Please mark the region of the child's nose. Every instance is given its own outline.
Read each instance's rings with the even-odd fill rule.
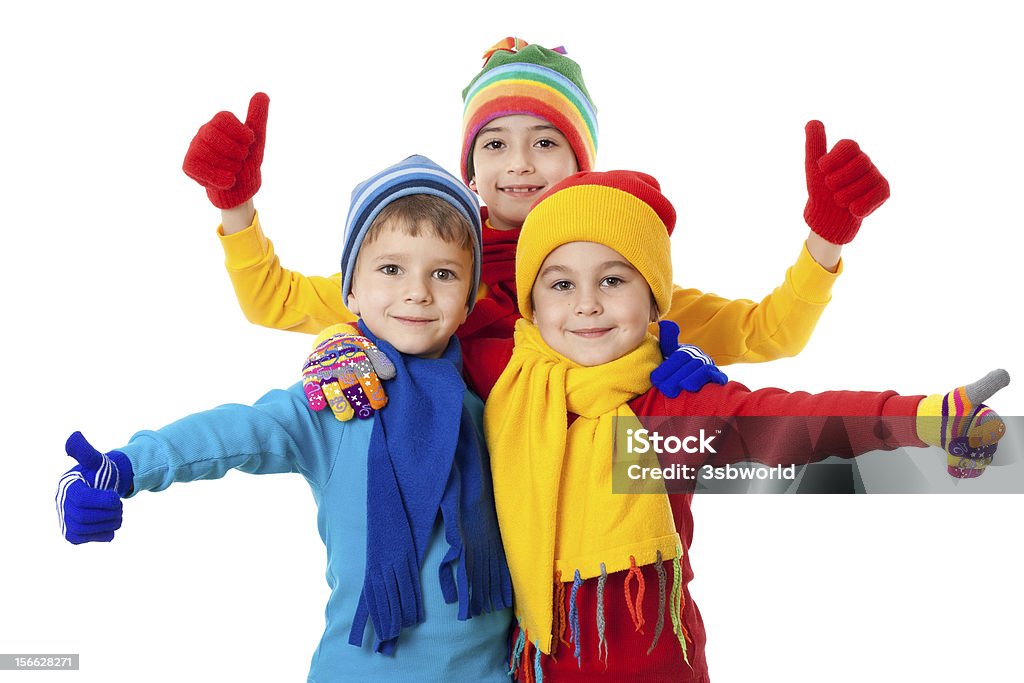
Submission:
[[[599,298],[596,293],[585,289],[580,289],[575,304],[575,313],[580,316],[589,315],[594,315],[600,313],[602,309]]]
[[[529,150],[521,147],[513,147],[508,156],[508,173],[525,173],[533,170],[532,156]]]
[[[404,298],[407,302],[416,303],[428,303],[431,299],[429,283],[424,278],[412,277],[407,279]]]

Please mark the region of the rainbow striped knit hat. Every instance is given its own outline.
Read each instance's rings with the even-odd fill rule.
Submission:
[[[482,247],[480,209],[476,196],[453,175],[428,158],[420,155],[413,155],[379,172],[356,186],[352,192],[351,203],[346,219],[343,250],[341,260],[342,284],[341,288],[343,301],[347,301],[351,288],[357,258],[369,229],[380,212],[393,201],[409,195],[431,195],[444,200],[458,211],[468,222],[471,228],[474,272],[468,302],[470,310],[474,305],[481,275]]]
[[[554,125],[568,140],[577,160],[578,171],[590,171],[595,163],[598,133],[596,110],[586,89],[579,65],[564,54],[564,48],[547,49],[513,37],[503,39],[484,54],[484,67],[463,92],[464,110],[461,162],[463,180],[468,183],[472,177],[472,148],[479,130],[490,121],[505,116],[521,114],[536,116]]]

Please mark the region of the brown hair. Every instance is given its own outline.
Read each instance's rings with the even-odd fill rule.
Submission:
[[[375,218],[363,240],[363,245],[372,243],[386,226],[396,228],[411,236],[417,236],[424,231],[430,232],[447,243],[454,243],[463,249],[473,251],[473,228],[469,221],[450,203],[436,196],[423,194],[415,194],[402,197],[388,204]]]

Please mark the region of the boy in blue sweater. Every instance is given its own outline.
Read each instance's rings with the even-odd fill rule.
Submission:
[[[480,275],[481,247],[479,209],[474,195],[459,181],[425,157],[413,156],[373,176],[355,188],[347,220],[342,263],[342,294],[374,348],[340,349],[337,343],[325,345],[324,366],[366,378],[366,355],[382,377],[395,376],[388,390],[390,410],[378,411],[372,420],[337,421],[330,411],[311,412],[301,384],[268,393],[252,406],[231,404],[187,417],[157,431],[140,431],[123,447],[105,454],[96,451],[78,431],[67,440],[67,453],[80,463],[61,478],[56,503],[63,533],[70,542],[110,541],[121,524],[122,499],[143,490],[160,491],[176,482],[219,478],[232,468],[255,474],[294,472],[306,477],[318,507],[318,528],[328,552],[327,576],[330,590],[324,634],[313,657],[308,681],[507,680],[503,662],[511,616],[511,584],[495,516],[489,463],[480,428],[483,403],[467,390],[461,376],[461,350],[453,334],[472,308]],[[363,638],[368,620],[373,634]]]

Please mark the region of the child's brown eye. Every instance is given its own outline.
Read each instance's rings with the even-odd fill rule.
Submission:
[[[446,269],[439,269],[434,272],[434,277],[439,280],[444,281],[448,281],[456,279],[456,275],[453,271]]]

